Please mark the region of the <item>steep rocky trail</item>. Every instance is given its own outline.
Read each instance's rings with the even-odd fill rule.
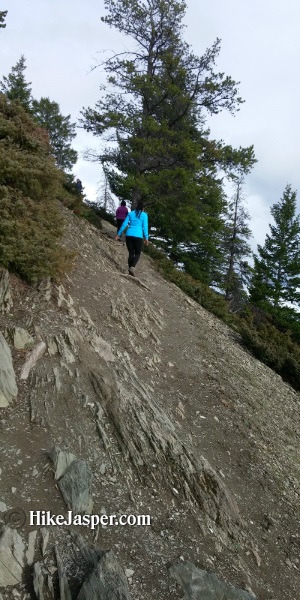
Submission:
[[[8,509],[17,506],[29,514],[30,510],[45,510],[60,515],[79,500],[68,500],[69,481],[57,475],[56,458],[49,459],[49,453],[54,446],[73,455],[67,474],[73,469],[75,478],[86,482],[79,498],[85,508],[92,500],[94,514],[151,514],[151,527],[97,527],[95,531],[75,526],[49,527],[50,539],[44,555],[36,542],[35,561],[41,562],[43,573],[53,575],[55,599],[59,597],[53,545],[58,544],[73,598],[77,598],[85,573],[78,556],[85,542],[103,550],[111,549],[126,572],[132,600],[181,598],[183,589],[187,598],[201,598],[184,583],[188,573],[167,569],[171,563],[190,561],[202,569],[214,572],[224,581],[255,594],[261,600],[298,600],[300,587],[299,482],[299,396],[274,373],[252,357],[242,348],[238,335],[160,276],[150,258],[143,256],[137,268],[137,280],[127,276],[125,244],[114,241],[114,228],[105,222],[101,233],[64,209],[63,214],[66,224],[65,244],[76,252],[73,271],[60,285],[45,282],[33,290],[11,275],[10,287],[13,304],[0,314],[0,330],[11,348],[18,389],[17,399],[1,410],[1,459],[0,500]],[[17,326],[24,329],[33,338],[32,347],[44,343],[44,352],[31,369],[27,379],[20,379],[28,354],[26,347],[17,349],[13,334]],[[5,600],[13,599],[13,588],[24,597],[35,598],[30,569],[25,567],[25,588],[5,586]],[[19,532],[25,538],[35,529],[42,536],[40,527],[30,527],[28,521]],[[51,586],[44,584],[44,598],[51,598]],[[228,595],[228,599],[247,597]]]

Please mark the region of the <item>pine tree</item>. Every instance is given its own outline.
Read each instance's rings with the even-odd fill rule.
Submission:
[[[35,100],[32,101],[32,113],[36,121],[44,128],[48,131],[51,145],[57,166],[64,170],[70,170],[77,160],[77,152],[71,148],[71,142],[76,137],[75,128],[76,124],[71,122],[71,115],[65,117],[61,114],[59,105],[48,98],[42,97],[39,101]]]
[[[17,100],[29,113],[31,106],[31,89],[30,87],[31,83],[26,82],[24,72],[26,68],[27,68],[25,64],[26,60],[23,54],[20,59],[12,69],[8,76],[4,76],[0,86],[1,91],[6,95],[9,100]]]
[[[276,308],[281,307],[290,302],[296,308],[300,301],[300,216],[296,214],[296,192],[291,190],[291,185],[287,185],[284,191],[282,199],[271,207],[271,214],[274,219],[275,223],[270,226],[270,234],[267,234],[264,246],[258,246],[258,254],[255,258],[254,270],[250,292],[250,298],[253,303],[263,306],[269,305]]]
[[[209,140],[209,131],[204,128],[206,112],[214,114],[225,108],[234,114],[242,100],[238,97],[236,83],[229,77],[214,72],[214,65],[220,51],[219,39],[202,57],[195,56],[182,38],[182,21],[187,3],[176,0],[120,0],[104,0],[108,15],[102,21],[131,37],[136,44],[136,51],[114,55],[104,63],[109,83],[114,89],[113,93],[108,93],[96,105],[95,109],[87,108],[83,113],[83,126],[89,131],[117,142],[117,147],[106,148],[98,160],[106,165],[109,174],[111,189],[118,197],[126,199],[131,197],[133,207],[140,198],[146,201],[152,224],[158,229],[160,234],[176,248],[182,242],[198,243],[204,223],[199,181],[216,178],[218,166],[226,164],[226,157],[230,152],[222,144]],[[231,148],[231,160],[235,152]]]
[[[111,194],[109,182],[108,175],[104,168],[104,179],[103,183],[99,186],[97,200],[96,204],[100,207],[103,207],[106,212],[113,214],[115,214],[115,205],[112,194]]]
[[[220,177],[220,167],[230,180],[243,179],[250,171],[255,162],[253,146],[234,150],[230,147],[208,141],[202,153],[205,157],[205,167],[198,175],[198,185],[199,203],[198,208],[201,221],[199,228],[199,240],[191,245],[185,244],[185,253],[181,255],[180,259],[184,264],[187,272],[208,285],[220,290],[226,290],[226,276],[231,269],[230,264],[230,244],[234,255],[236,250],[235,237],[237,232],[234,232],[234,241],[229,242],[233,232],[232,221],[236,212],[229,209],[228,202],[223,187],[223,177]],[[235,261],[236,272],[233,278],[236,282],[231,287],[237,290],[239,270],[244,282],[246,273],[249,269],[243,260]],[[238,210],[235,218],[238,219]],[[243,288],[242,283],[238,287]]]
[[[242,287],[249,282],[248,279],[250,272],[250,268],[245,260],[251,253],[251,249],[248,241],[252,234],[247,224],[250,217],[244,205],[244,195],[243,191],[244,179],[244,175],[240,175],[234,178],[235,191],[232,199],[228,204],[226,211],[226,223],[224,239],[224,249],[225,267],[223,288],[225,292],[225,299],[236,306],[241,298],[245,299],[245,294]]]
[[[0,11],[0,28],[5,28],[6,26],[5,19],[8,11]]]

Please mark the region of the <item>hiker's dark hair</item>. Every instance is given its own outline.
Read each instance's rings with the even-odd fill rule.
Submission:
[[[135,210],[137,217],[140,217],[141,213],[142,212],[144,208],[144,204],[142,200],[140,200],[137,205],[135,209]]]
[[[126,206],[126,204],[125,200],[122,200],[121,202],[121,206]]]

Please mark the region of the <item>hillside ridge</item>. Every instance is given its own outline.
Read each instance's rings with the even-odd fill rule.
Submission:
[[[195,565],[200,570],[216,573],[220,580],[245,591],[227,598],[247,598],[254,594],[261,600],[298,600],[300,562],[299,507],[299,394],[267,367],[252,357],[241,345],[238,335],[176,287],[162,278],[149,257],[143,255],[137,269],[137,281],[126,275],[126,245],[114,240],[115,228],[104,221],[101,232],[61,207],[65,228],[65,246],[76,253],[73,271],[60,283],[43,282],[32,288],[11,275],[1,296],[0,330],[11,352],[18,392],[1,411],[1,459],[0,500],[7,510],[17,506],[27,513],[38,508],[58,515],[75,506],[81,511],[92,502],[94,514],[151,514],[151,527],[97,527],[95,532],[83,527],[48,527],[49,536],[44,553],[37,542],[33,553],[42,570],[35,580],[41,583],[43,573],[53,575],[55,599],[59,597],[53,548],[57,544],[72,598],[77,598],[84,574],[75,554],[85,544],[94,544],[96,553],[111,549],[122,567],[126,570],[132,600],[170,598],[201,598],[188,585],[179,565]],[[23,580],[15,583],[25,597],[36,597],[28,570]],[[34,528],[27,523],[18,530],[26,544]],[[72,486],[75,479],[85,482],[74,499]],[[11,600],[13,587],[6,585],[4,598]],[[51,591],[44,582],[43,597],[51,599]],[[34,349],[38,355],[34,363],[27,365]],[[106,563],[118,572],[111,558]],[[36,527],[38,537],[46,534]],[[28,376],[22,376],[26,364]]]

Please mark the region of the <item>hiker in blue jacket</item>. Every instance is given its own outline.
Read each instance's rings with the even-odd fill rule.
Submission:
[[[145,238],[145,244],[148,245],[148,215],[144,211],[143,201],[140,201],[135,210],[132,210],[127,216],[119,230],[115,239],[118,240],[122,234],[123,231],[128,227],[126,234],[126,245],[129,253],[128,260],[129,274],[135,277],[135,269],[140,257],[143,245],[143,241]]]

